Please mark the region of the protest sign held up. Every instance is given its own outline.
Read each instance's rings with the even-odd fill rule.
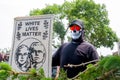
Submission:
[[[10,56],[10,63],[14,70],[15,69],[16,71],[25,72],[26,72],[31,68],[39,69],[42,68],[44,69],[45,75],[49,77],[51,74],[51,52],[52,54],[51,45],[52,33],[53,19],[53,15],[40,15],[42,16],[38,16],[22,17],[16,17],[14,20],[14,26],[13,39],[12,50],[12,54]]]

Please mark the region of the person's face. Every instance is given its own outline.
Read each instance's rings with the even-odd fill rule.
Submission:
[[[41,62],[43,59],[44,52],[43,54],[44,51],[42,50],[44,50],[42,46],[41,48],[38,44],[37,46],[34,46],[33,50],[34,49],[32,53],[31,53],[33,61],[34,62]]]
[[[18,61],[20,64],[24,64],[28,58],[28,52],[27,47],[23,47],[18,54]]]
[[[71,35],[72,39],[77,39],[81,36],[81,32],[82,30],[80,26],[76,25],[72,25],[71,27],[70,25]]]

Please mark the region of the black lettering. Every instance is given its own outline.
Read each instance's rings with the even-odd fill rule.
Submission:
[[[26,36],[30,36],[30,32],[25,33],[28,35]]]
[[[34,22],[25,22],[25,25],[28,26],[30,25],[34,25]]]
[[[34,28],[31,30],[36,31],[38,30],[38,27],[32,27]]]
[[[24,32],[23,31],[22,36],[41,36],[41,32]]]
[[[29,30],[26,26],[25,31],[29,31]]]
[[[25,31],[37,31],[38,29],[38,27],[26,27]]]
[[[27,26],[34,25],[40,25],[40,21],[33,21],[31,22],[25,22],[26,27]]]

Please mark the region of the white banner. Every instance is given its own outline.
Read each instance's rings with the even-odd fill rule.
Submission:
[[[13,37],[12,54],[10,56],[10,63],[15,70],[19,72],[27,72],[30,68],[34,68],[38,69],[42,67],[44,70],[46,76],[50,77],[51,75],[51,59],[52,51],[51,53],[52,45],[51,47],[52,39],[52,33],[53,19],[53,15],[43,15],[41,16],[22,17],[18,17],[14,19],[14,30]]]
[[[118,53],[120,56],[120,42],[118,42]]]

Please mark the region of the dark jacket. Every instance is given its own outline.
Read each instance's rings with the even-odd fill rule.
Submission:
[[[81,71],[85,70],[86,68],[86,66],[76,67],[71,68],[69,67],[64,67],[64,65],[71,64],[77,65],[83,63],[94,60],[99,59],[98,55],[95,48],[89,43],[84,41],[81,43],[73,43],[75,42],[67,43],[65,44],[60,47],[53,56],[52,59],[52,66],[59,66],[65,70],[67,71],[67,77],[70,78],[74,77],[75,76]]]

